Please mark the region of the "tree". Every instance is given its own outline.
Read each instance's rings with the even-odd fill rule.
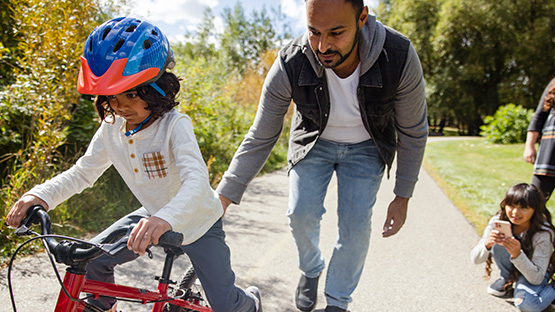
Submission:
[[[261,54],[266,51],[275,47],[277,36],[271,21],[264,8],[261,12],[253,11],[251,19],[247,18],[240,2],[232,9],[225,7],[223,15],[225,27],[224,31],[220,38],[221,49],[223,54],[231,68],[243,73],[250,67],[255,66]]]
[[[513,1],[504,1],[511,17],[507,24],[505,31],[510,31],[514,33],[515,41],[511,43],[514,50],[511,61],[515,66],[502,91],[502,103],[516,101],[529,108],[535,108],[545,87],[555,74],[555,18],[555,0],[515,0]]]
[[[444,3],[436,30],[435,41],[435,49],[439,54],[439,59],[437,71],[432,81],[436,88],[442,92],[442,99],[446,100],[450,108],[455,112],[460,124],[465,126],[469,135],[477,135],[484,115],[493,114],[499,105],[499,86],[510,70],[510,66],[507,62],[510,52],[511,33],[504,30],[505,25],[499,13],[497,2],[486,0],[460,1],[456,0],[449,0]]]
[[[213,21],[215,17],[211,9],[207,8],[204,12],[203,18],[196,32],[187,35],[187,42],[183,43],[182,42],[172,43],[173,49],[175,54],[190,59],[194,59],[201,58],[209,60],[217,60],[219,57],[219,52],[216,46],[217,38]]]
[[[413,3],[402,0],[381,3],[379,12],[383,12],[386,23],[406,34],[413,42],[421,59],[427,83],[427,97],[432,126],[439,119],[444,120],[455,120],[461,132],[465,134],[477,135],[484,117],[493,114],[500,105],[513,102],[524,107],[535,107],[543,88],[555,73],[555,21],[551,18],[555,12],[555,1],[499,0],[426,0]]]
[[[386,20],[387,24],[407,36],[411,41],[418,53],[423,68],[424,78],[428,80],[435,75],[437,66],[438,56],[434,48],[433,41],[436,27],[439,20],[442,0],[424,0],[420,1],[400,0],[394,1],[381,1],[376,11],[380,18]],[[439,101],[432,101],[428,100],[429,112],[429,120],[433,131],[442,132],[441,125],[445,123],[445,119],[450,115],[443,105],[438,105]],[[435,92],[430,92],[434,86],[427,84],[428,93],[433,95]]]
[[[1,1],[0,4],[0,77],[0,86],[3,86],[13,81],[13,73],[16,67],[15,60],[17,56],[17,50],[18,36],[13,28],[14,21],[12,17],[12,13],[10,3],[9,1]]]
[[[75,89],[76,78],[79,70],[79,58],[83,49],[82,45],[90,32],[105,16],[100,15],[101,7],[98,0],[89,0],[75,1],[15,0],[10,3],[14,25],[18,41],[13,83],[4,87],[0,93],[0,124],[2,131],[0,138],[0,155],[4,155],[1,163],[6,169],[2,171],[2,201],[1,214],[5,215],[8,209],[24,192],[37,183],[51,176],[60,164],[58,148],[64,143],[68,132],[72,110],[81,100],[81,96]],[[5,246],[7,230],[0,230],[0,245]]]

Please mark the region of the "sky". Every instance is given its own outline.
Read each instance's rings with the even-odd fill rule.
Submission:
[[[174,0],[170,1],[164,0],[135,0],[126,2],[133,5],[127,15],[145,19],[155,24],[169,37],[170,41],[175,41],[182,40],[185,33],[194,33],[198,25],[202,20],[206,7],[210,7],[215,17],[214,23],[216,30],[221,31],[223,28],[223,22],[221,16],[224,8],[233,8],[240,1],[248,17],[254,9],[259,12],[265,8],[266,12],[271,16],[271,8],[277,8],[281,3],[282,12],[287,16],[293,37],[302,34],[306,28],[306,16],[304,0]],[[379,0],[364,0],[365,4],[371,9],[377,7]]]

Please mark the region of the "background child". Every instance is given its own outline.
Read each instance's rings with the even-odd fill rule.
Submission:
[[[554,254],[555,246],[555,228],[552,223],[551,215],[545,206],[545,200],[543,194],[535,186],[522,183],[512,186],[506,193],[505,198],[501,201],[499,212],[491,218],[485,230],[482,238],[471,252],[471,259],[476,264],[486,262],[486,270],[488,278],[491,273],[491,256],[500,270],[500,278],[488,287],[488,293],[497,296],[504,296],[508,294],[514,282],[514,305],[522,311],[543,311],[555,300],[555,290],[550,281],[555,268]],[[494,227],[497,220],[510,221],[513,237],[507,237]]]
[[[204,288],[213,311],[262,311],[259,290],[251,286],[246,292],[234,286],[235,277],[230,265],[230,251],[226,244],[221,218],[223,211],[218,196],[210,186],[208,172],[195,138],[190,118],[173,109],[178,103],[175,99],[180,87],[178,78],[165,70],[174,66],[173,52],[165,35],[155,25],[133,18],[117,18],[104,23],[91,32],[85,44],[77,88],[80,93],[98,95],[95,104],[102,122],[85,153],[73,167],[27,192],[12,208],[5,219],[7,224],[16,228],[22,220],[28,207],[35,204],[51,209],[94,183],[110,165],[114,166],[143,207],[122,218],[92,240],[98,242],[115,229],[137,223],[130,235],[128,249],[114,257],[104,255],[92,261],[87,268],[87,278],[114,283],[114,267],[144,254],[148,245],[157,243],[160,236],[169,229],[184,233],[184,250],[189,257]],[[115,299],[103,298],[90,302],[102,309],[115,309]]]

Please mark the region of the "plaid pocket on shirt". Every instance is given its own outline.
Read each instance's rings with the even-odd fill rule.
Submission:
[[[167,176],[167,171],[166,162],[163,155],[159,152],[154,152],[152,153],[147,153],[143,154],[143,165],[149,179],[162,178]]]

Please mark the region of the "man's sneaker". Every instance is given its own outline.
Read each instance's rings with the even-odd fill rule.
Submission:
[[[244,291],[248,294],[253,298],[255,302],[256,312],[263,312],[261,301],[261,297],[260,290],[255,286],[250,286]]]
[[[501,277],[499,279],[489,286],[487,290],[489,294],[500,297],[506,296],[509,291],[510,286],[505,279]]]

